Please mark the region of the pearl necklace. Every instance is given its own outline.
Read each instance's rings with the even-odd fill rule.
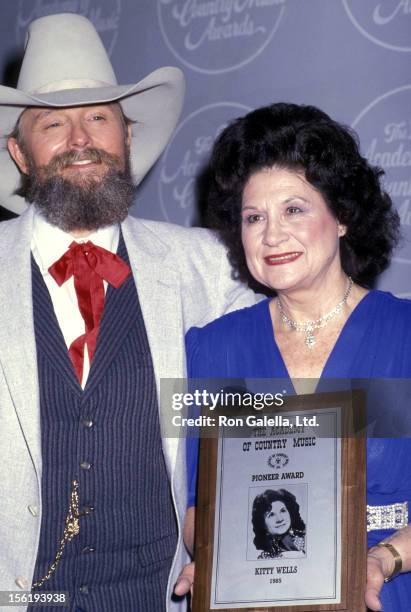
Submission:
[[[303,323],[299,323],[288,317],[284,310],[279,298],[277,298],[277,305],[281,319],[287,326],[296,331],[305,333],[305,343],[308,348],[312,349],[316,345],[316,340],[313,331],[325,327],[329,322],[332,319],[337,315],[341,313],[343,307],[346,303],[350,294],[353,285],[353,281],[351,277],[348,277],[348,286],[342,299],[335,307],[335,308],[325,315],[315,320],[307,321]]]

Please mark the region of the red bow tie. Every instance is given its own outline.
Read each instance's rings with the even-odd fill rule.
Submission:
[[[104,280],[116,288],[120,287],[130,273],[130,268],[120,257],[90,242],[80,243],[73,241],[70,245],[68,251],[48,269],[59,286],[74,275],[74,286],[76,291],[79,309],[85,323],[85,333],[73,341],[69,349],[69,353],[80,384],[83,376],[84,348],[87,343],[90,364],[94,355],[99,328],[104,306]]]

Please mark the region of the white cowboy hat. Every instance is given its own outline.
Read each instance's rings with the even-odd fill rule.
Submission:
[[[180,69],[172,67],[163,67],[153,72],[135,85],[118,85],[109,59],[102,42],[92,23],[84,17],[76,14],[58,14],[43,17],[32,22],[28,29],[24,57],[16,89],[0,85],[0,204],[14,212],[21,213],[26,207],[25,199],[13,194],[19,183],[20,175],[7,150],[7,137],[12,131],[22,111],[29,106],[61,107],[66,106],[79,106],[119,101],[125,114],[135,122],[132,126],[132,138],[130,151],[131,167],[134,182],[138,184],[164,149],[177,123],[181,111],[184,92],[184,78]]]

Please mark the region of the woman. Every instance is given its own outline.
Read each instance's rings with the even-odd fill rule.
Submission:
[[[254,542],[256,549],[264,551],[258,557],[259,559],[268,558],[276,558],[286,556],[291,550],[292,554],[296,552],[305,553],[305,524],[300,515],[299,506],[294,495],[284,489],[268,490],[254,498],[252,513],[252,522],[255,535]]]
[[[284,378],[291,379],[297,392],[312,391],[320,378],[411,378],[411,302],[369,288],[376,276],[386,268],[398,237],[399,218],[380,183],[382,171],[369,165],[361,155],[353,134],[317,108],[283,103],[259,109],[235,121],[222,132],[214,148],[211,161],[210,207],[213,223],[226,245],[236,276],[244,280],[252,279],[276,296],[253,307],[229,314],[200,329],[191,329],[187,336],[188,369],[190,377]],[[371,439],[368,446],[368,504],[377,507],[378,517],[393,511],[394,503],[403,504],[399,524],[407,524],[407,503],[411,498],[411,447],[407,439]],[[378,594],[385,578],[400,570],[398,556],[402,556],[402,570],[411,570],[411,537],[408,532],[386,529],[391,521],[376,520],[369,535],[369,546],[389,538],[393,546],[372,548],[369,557],[369,578],[366,602],[372,610],[381,610]],[[384,610],[411,610],[411,574],[402,574],[381,591]],[[188,447],[191,494],[193,499],[196,465],[195,448]],[[298,379],[312,380],[311,390]]]

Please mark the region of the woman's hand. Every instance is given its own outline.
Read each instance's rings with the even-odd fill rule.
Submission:
[[[384,583],[384,579],[392,573],[394,562],[393,556],[387,549],[380,547],[375,547],[369,550],[367,558],[367,581],[365,593],[365,602],[368,608],[374,612],[382,610],[382,606],[379,595]]]
[[[193,561],[184,567],[179,576],[174,587],[174,593],[178,596],[184,596],[190,592],[193,596],[193,588],[195,568],[195,563]],[[183,527],[183,538],[186,548],[192,557],[194,553],[194,541],[195,519],[195,507],[189,507],[187,510]]]
[[[395,567],[395,560],[393,554],[385,547],[378,546],[370,548],[367,558],[367,581],[365,593],[365,602],[369,609],[375,612],[382,610],[382,606],[380,598],[380,593],[384,583],[384,579],[391,576]],[[389,543],[397,550],[402,560],[402,572],[411,571],[411,526],[407,526],[383,541]]]
[[[177,580],[174,589],[174,593],[179,596],[184,596],[190,592],[192,597],[193,593],[193,588],[195,568],[195,564],[196,563],[192,562],[184,567]]]

